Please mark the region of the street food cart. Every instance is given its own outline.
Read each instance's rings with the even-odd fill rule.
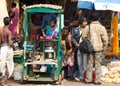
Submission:
[[[23,49],[24,47],[23,56],[23,61],[22,65],[23,65],[21,77],[20,80],[22,84],[25,81],[49,81],[54,82],[58,81],[60,85],[63,77],[62,66],[62,59],[63,57],[61,48],[60,43],[61,32],[62,24],[62,7],[60,6],[45,4],[36,4],[38,5],[33,5],[26,7],[25,13],[24,24],[24,40]],[[31,29],[31,13],[41,13],[39,14],[43,15],[47,13],[54,13],[58,16],[56,17],[57,21],[58,34],[57,38],[55,38],[51,40],[47,40],[37,34],[37,30],[35,30]]]

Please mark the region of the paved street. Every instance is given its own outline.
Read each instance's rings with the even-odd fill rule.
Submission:
[[[44,83],[43,85],[43,83],[39,83],[35,84],[37,82],[28,82],[25,84],[21,84],[15,81],[12,80],[12,78],[9,82],[10,86],[59,86],[58,85],[52,85],[48,83]],[[96,86],[92,84],[88,84],[88,85],[84,83],[73,81],[63,80],[62,85],[60,85],[60,86],[92,86]],[[97,86],[114,86],[120,86],[120,84],[110,84],[106,83],[108,84],[103,83],[102,85],[97,85]]]

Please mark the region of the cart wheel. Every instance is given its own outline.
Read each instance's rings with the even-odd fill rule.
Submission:
[[[64,70],[62,70],[61,75],[63,81],[64,79]]]
[[[61,85],[62,79],[62,74],[59,74],[58,81],[58,85]]]

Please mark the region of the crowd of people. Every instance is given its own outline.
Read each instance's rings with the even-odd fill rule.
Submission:
[[[88,24],[87,18],[83,17],[83,16],[79,18],[75,17],[70,20],[70,22],[68,26],[63,27],[61,35],[61,46],[64,52],[64,57],[62,63],[63,69],[65,73],[65,78],[68,79],[74,79],[77,81],[85,81],[86,84],[92,83],[96,85],[102,84],[101,83],[101,61],[103,52],[105,51],[107,47],[108,39],[107,32],[105,28],[100,22],[100,17],[98,13],[96,12],[95,12],[90,15],[90,21]],[[17,38],[17,29],[18,19],[19,13],[17,8],[16,7],[16,3],[12,3],[12,8],[9,14],[9,17],[4,17],[3,22],[4,22],[4,26],[0,29],[0,48],[1,46],[0,55],[1,56],[0,59],[1,63],[0,64],[0,73],[2,73],[2,77],[5,77],[5,83],[4,81],[5,86],[8,86],[8,84],[7,80],[11,75],[13,71],[14,67],[13,58],[13,41],[10,39],[13,37]],[[43,37],[49,38],[50,36],[53,37],[57,37],[58,33],[56,25],[56,15],[54,14],[45,14],[43,17],[41,33],[42,33]],[[91,43],[94,49],[94,52],[92,53],[85,53],[81,51],[80,51],[79,47],[81,46],[80,44],[83,40],[87,40],[86,39],[90,40]],[[95,68],[94,73],[95,71],[94,82],[92,76],[93,74],[93,68]],[[20,10],[23,11],[25,10]],[[87,34],[89,33],[90,35]],[[53,20],[52,18],[53,16]]]
[[[101,64],[103,53],[106,50],[108,41],[108,37],[107,32],[105,28],[100,22],[100,17],[98,13],[96,12],[95,12],[90,15],[90,20],[92,20],[88,23],[86,18],[84,17],[77,18],[73,18],[73,20],[71,20],[70,25],[68,27],[64,27],[62,31],[62,42],[63,40],[62,44],[65,55],[63,59],[63,69],[65,72],[65,78],[70,79],[75,79],[77,81],[85,81],[86,84],[88,84],[92,83],[96,85],[100,85],[101,83]],[[94,49],[94,52],[92,53],[87,53],[81,52],[83,51],[79,49],[81,45],[80,44],[83,40],[87,40],[85,39],[90,40],[90,41]],[[95,76],[94,77],[92,76],[93,74],[93,68],[95,68],[94,73]],[[93,82],[93,77],[94,79],[94,81]],[[89,33],[90,35],[87,34]],[[64,47],[63,45],[64,42]]]

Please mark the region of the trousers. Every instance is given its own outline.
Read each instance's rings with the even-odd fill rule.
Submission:
[[[84,79],[84,74],[86,70],[87,66],[87,54],[83,53],[82,53],[78,50],[77,56],[78,66],[78,70],[79,74],[78,74],[80,79]]]
[[[92,72],[94,66],[95,68],[95,78],[94,76],[95,80],[94,82],[101,82],[101,67],[102,55],[101,54],[103,53],[99,52],[94,52],[96,53],[89,54],[88,57],[87,63],[86,76],[86,80],[85,78],[86,82],[92,82]]]
[[[10,46],[6,45],[2,45],[4,46],[1,46],[0,53],[0,72],[4,73],[2,74],[5,75],[5,71],[6,67],[8,68],[9,76],[9,78],[12,74],[14,69],[13,54],[13,50]]]

